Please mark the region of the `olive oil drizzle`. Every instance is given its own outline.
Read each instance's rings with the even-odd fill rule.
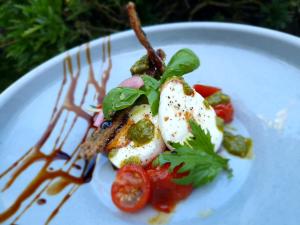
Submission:
[[[0,175],[0,179],[11,175],[1,191],[4,192],[9,189],[23,172],[34,164],[40,161],[44,162],[42,167],[16,199],[5,211],[0,213],[0,223],[4,222],[15,215],[26,200],[34,196],[30,201],[14,219],[12,223],[16,223],[31,207],[35,203],[39,200],[42,194],[48,193],[48,196],[55,195],[62,192],[66,187],[71,186],[68,192],[47,219],[46,224],[49,224],[62,207],[71,197],[81,185],[90,181],[93,170],[95,166],[96,160],[94,159],[90,162],[85,162],[84,169],[80,170],[80,176],[71,175],[71,171],[73,167],[83,161],[78,158],[79,148],[80,144],[84,141],[91,130],[92,116],[85,112],[82,107],[85,102],[90,86],[93,86],[96,91],[97,100],[97,104],[101,103],[104,97],[106,89],[106,83],[109,78],[112,67],[110,37],[102,44],[102,65],[108,63],[101,75],[101,82],[98,84],[93,67],[89,45],[84,46],[89,70],[88,75],[88,79],[84,87],[83,94],[78,105],[75,104],[75,92],[77,87],[77,83],[81,73],[81,68],[80,49],[76,55],[77,70],[75,74],[73,68],[71,56],[66,56],[63,62],[63,78],[56,97],[55,104],[52,111],[49,123],[44,132],[34,146],[3,172]],[[87,128],[76,148],[69,155],[62,150],[79,118],[87,121]],[[60,120],[63,121],[53,145],[53,150],[47,154],[41,151],[42,149]],[[56,160],[64,160],[63,166],[56,170],[50,170],[50,164]],[[71,112],[76,113],[72,119],[69,127],[67,130],[67,123],[70,119]],[[36,195],[34,195],[38,188],[43,187]],[[62,95],[66,89],[66,94],[64,100]],[[69,79],[69,86],[66,85]],[[60,101],[63,104],[59,105]]]

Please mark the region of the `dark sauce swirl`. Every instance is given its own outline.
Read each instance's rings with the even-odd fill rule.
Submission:
[[[80,186],[91,181],[94,168],[96,164],[96,157],[88,161],[84,162],[78,157],[79,147],[82,142],[86,139],[88,134],[92,129],[92,116],[85,112],[82,107],[85,101],[91,85],[96,92],[95,97],[97,101],[96,104],[101,104],[106,91],[106,84],[109,78],[112,67],[110,39],[108,38],[107,42],[103,42],[102,51],[102,63],[107,65],[102,74],[99,82],[96,78],[93,67],[88,43],[85,49],[87,62],[89,67],[88,78],[83,91],[79,104],[75,104],[75,92],[77,87],[77,83],[81,72],[81,66],[80,51],[76,54],[77,72],[73,71],[72,59],[69,55],[64,59],[63,68],[63,78],[59,89],[57,95],[48,126],[34,146],[8,168],[0,175],[0,180],[9,176],[8,180],[1,191],[5,194],[5,191],[11,188],[13,184],[24,171],[39,161],[44,161],[43,166],[24,189],[16,198],[16,199],[5,211],[0,213],[0,224],[13,217],[11,224],[17,224],[17,222],[31,207],[35,203],[42,205],[46,204],[46,199],[40,196],[47,194],[50,197],[62,192],[65,188],[70,186],[69,190],[51,213],[44,224],[49,224],[63,205],[67,202]],[[64,146],[68,139],[79,118],[85,120],[87,124],[86,132],[82,135],[81,140],[77,147],[70,153],[64,152]],[[53,151],[47,154],[43,153],[42,148],[53,133],[54,129],[58,127],[58,120],[63,120],[63,123],[58,134],[55,139]],[[57,160],[62,160],[65,164],[60,168],[54,169],[51,164]],[[81,175],[76,176],[71,174],[72,168],[76,168]],[[25,206],[20,212],[21,206],[30,198],[32,199]],[[67,130],[66,123],[71,119],[71,124]],[[75,114],[75,117],[70,118],[70,113]],[[63,96],[64,90],[67,90],[65,96]],[[38,193],[35,192],[42,187]],[[60,101],[64,103],[59,105]]]

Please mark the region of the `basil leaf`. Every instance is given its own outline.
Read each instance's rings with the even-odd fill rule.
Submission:
[[[124,109],[134,104],[137,99],[142,95],[145,93],[142,90],[125,87],[118,87],[109,91],[107,95],[104,97],[103,104],[103,109],[104,117],[107,119],[111,119],[111,117],[116,111]]]
[[[160,85],[159,81],[148,75],[142,75],[141,78],[143,79],[144,83],[144,84],[143,88],[147,90],[154,89],[158,89],[159,87],[159,83]]]
[[[146,96],[151,107],[152,114],[155,115],[158,113],[159,101],[159,88],[160,84],[164,82],[168,78],[172,76],[181,76],[185,74],[190,72],[199,67],[200,63],[198,58],[192,50],[188,49],[181,49],[172,57],[163,74],[160,82],[151,77],[147,75],[143,75],[141,76],[144,82],[144,86],[140,90],[131,88],[119,87],[112,89],[105,97],[103,101],[103,109],[104,115],[106,119],[110,119],[111,117],[116,111],[124,109],[134,104],[137,99],[142,95],[146,95]]]
[[[158,91],[152,90],[154,91],[147,92],[146,95],[147,98],[150,106],[151,108],[152,115],[154,116],[158,114],[158,110],[159,106],[160,95]]]
[[[150,105],[153,116],[157,115],[158,112],[160,95],[159,92],[159,81],[158,81],[152,77],[151,77],[147,75],[142,75],[141,78],[142,78],[144,82],[144,86],[140,89],[143,90],[148,100],[149,105]]]
[[[189,73],[198,68],[200,64],[199,58],[197,56],[192,50],[185,48],[178,51],[173,55],[164,72],[161,79],[161,83],[162,83],[168,78],[174,76],[181,76],[185,74]]]

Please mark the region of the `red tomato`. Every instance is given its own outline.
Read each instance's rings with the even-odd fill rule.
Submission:
[[[148,176],[144,169],[140,166],[134,165],[126,165],[119,170],[117,174],[111,190],[112,199],[115,205],[120,209],[126,212],[132,213],[137,211],[143,208],[147,203],[149,199],[150,195],[150,181]]]
[[[194,89],[201,95],[205,98],[221,90],[222,89],[216,88],[218,87],[208,86],[199,84],[195,84],[197,85],[194,85]]]
[[[178,178],[183,176],[182,174],[178,174],[175,172],[179,169],[177,167],[172,174],[168,172],[169,165],[165,164],[164,166],[154,168],[147,170],[148,175],[150,179],[151,185],[151,190],[150,201],[153,207],[160,211],[167,212],[171,212],[172,210],[179,201],[184,199],[189,196],[192,191],[192,185],[178,185],[171,180],[174,178]]]
[[[217,116],[221,117],[224,121],[226,123],[228,123],[232,121],[233,119],[234,110],[232,104],[230,103],[226,103],[228,104],[220,104],[213,107],[217,115]]]

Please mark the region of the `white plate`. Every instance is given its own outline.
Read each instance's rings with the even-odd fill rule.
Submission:
[[[300,181],[299,169],[300,155],[300,125],[299,121],[300,105],[300,40],[293,36],[265,29],[240,25],[216,23],[178,23],[149,27],[144,29],[155,48],[163,48],[167,54],[167,59],[180,48],[185,47],[193,49],[201,59],[201,68],[186,77],[189,83],[203,83],[221,87],[232,97],[236,111],[236,119],[234,124],[240,132],[251,137],[254,141],[254,158],[250,160],[243,160],[230,156],[234,174],[234,178],[229,181],[223,173],[213,183],[193,192],[189,198],[178,205],[174,213],[167,219],[172,224],[193,224],[252,225],[279,224],[298,225],[300,220],[300,203],[299,199]],[[81,61],[81,71],[79,84],[74,94],[78,104],[88,73],[88,67],[85,53],[86,45],[81,45],[46,62],[26,75],[1,94],[0,99],[0,168],[1,172],[34,145],[48,124],[63,75],[63,59],[69,54],[73,60],[74,72],[77,71],[76,61],[76,53],[80,51]],[[158,213],[149,208],[137,214],[125,214],[115,208],[110,199],[110,186],[114,178],[114,172],[103,156],[97,165],[92,182],[82,186],[62,208],[51,224],[81,225],[112,224],[147,224],[149,219]],[[130,76],[129,68],[145,51],[139,44],[131,31],[111,35],[112,72],[107,89],[114,87],[122,80]],[[41,205],[34,204],[16,224],[33,225],[44,224],[50,213],[65,192],[54,197],[44,194],[40,197],[47,198],[47,204]],[[42,165],[42,161],[25,171],[7,192],[0,193],[0,212],[8,207]],[[90,43],[93,67],[98,77],[107,67],[108,60],[103,61],[103,43],[107,43],[107,38],[101,38]],[[65,152],[73,150],[84,132],[86,124],[80,119],[76,124],[64,148]],[[43,150],[48,151],[53,147],[53,143],[65,116],[63,116]],[[93,90],[91,86],[84,107],[93,104]],[[0,180],[1,188],[10,176],[8,176]],[[21,206],[17,214],[26,206],[30,199]],[[13,217],[2,224],[11,224]],[[71,124],[68,120],[66,127]]]

